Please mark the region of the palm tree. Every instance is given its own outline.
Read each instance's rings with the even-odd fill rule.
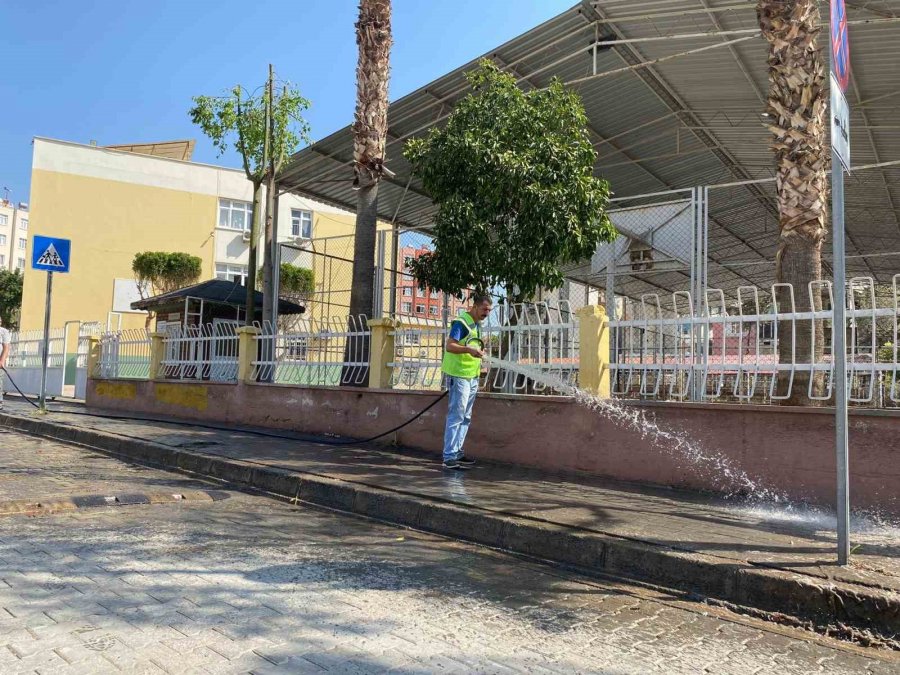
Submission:
[[[357,79],[357,103],[353,127],[354,141],[354,186],[358,191],[358,196],[354,246],[354,260],[350,304],[351,326],[355,317],[361,315],[374,317],[374,273],[377,220],[377,204],[378,186],[384,170],[387,124],[389,60],[392,41],[390,0],[361,0],[356,28],[358,50]],[[361,354],[357,351],[353,360],[368,361],[368,346],[366,342]],[[348,384],[346,375],[349,371],[345,370],[344,384]]]
[[[793,284],[797,311],[821,310],[821,296],[810,299],[809,282],[821,280],[823,243],[825,239],[828,190],[827,176],[830,154],[826,133],[828,127],[826,73],[819,47],[820,14],[817,0],[758,0],[757,12],[762,34],[768,43],[769,87],[767,109],[767,127],[775,137],[772,146],[777,166],[776,182],[779,213],[779,245],[776,257],[776,282]],[[795,345],[797,363],[822,362],[824,349],[819,338],[812,349],[812,322],[798,322]],[[808,404],[809,374],[798,372],[788,404],[796,405]],[[791,326],[779,326],[781,362],[788,362],[791,357]],[[817,375],[813,393],[821,393],[824,384]],[[779,308],[788,308],[787,294],[779,299]],[[821,322],[816,323],[816,335],[823,335]]]

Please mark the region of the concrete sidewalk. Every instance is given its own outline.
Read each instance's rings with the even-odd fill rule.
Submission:
[[[824,626],[844,625],[886,636],[900,635],[900,529],[861,520],[852,540],[856,548],[853,564],[845,569],[834,566],[833,517],[804,509],[731,503],[705,495],[622,483],[581,475],[561,475],[502,465],[481,465],[466,473],[445,472],[435,459],[411,452],[359,446],[331,447],[282,431],[266,437],[247,430],[215,430],[163,422],[110,419],[72,414],[90,412],[78,405],[56,404],[54,414],[36,418],[25,404],[10,399],[0,424],[45,436],[82,443],[138,461],[179,468],[226,481],[243,484],[281,496],[353,512],[601,572],[623,575],[766,611],[783,613]]]

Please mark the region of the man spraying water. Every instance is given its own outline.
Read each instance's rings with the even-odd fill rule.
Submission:
[[[469,469],[475,461],[466,456],[463,448],[466,435],[470,426],[484,354],[480,331],[480,322],[489,315],[492,309],[492,301],[489,295],[477,293],[472,296],[471,308],[453,320],[443,357],[442,370],[446,376],[449,395],[447,416],[443,447],[443,466],[448,469],[457,470]]]

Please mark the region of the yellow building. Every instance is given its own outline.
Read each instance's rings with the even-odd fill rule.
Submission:
[[[139,296],[131,269],[134,254],[145,251],[186,252],[202,259],[202,280],[217,278],[244,281],[247,271],[252,186],[241,171],[188,161],[194,143],[190,141],[105,148],[41,138],[34,138],[29,234],[71,239],[71,273],[54,275],[51,326],[61,326],[69,321],[97,322],[112,329],[144,327],[146,315],[129,307]],[[288,193],[279,197],[279,240],[297,248],[286,250],[283,261],[315,269],[317,294],[334,299],[336,292],[349,292],[345,266],[322,265],[319,272],[313,259],[319,241],[331,241],[345,253],[351,251],[355,214]],[[43,327],[46,273],[32,270],[28,264],[25,273],[21,328],[26,331]],[[31,240],[29,236],[27,258],[31,260]]]

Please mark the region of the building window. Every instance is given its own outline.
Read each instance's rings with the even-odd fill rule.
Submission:
[[[218,227],[223,228],[241,231],[250,231],[252,223],[252,204],[248,202],[224,199],[219,199],[219,212]]]
[[[293,237],[300,237],[304,239],[312,239],[312,211],[291,209],[291,224],[292,228],[291,232]]]
[[[16,268],[19,270],[24,270],[25,266],[25,258],[18,258]]]
[[[421,344],[421,335],[418,333],[403,333],[397,335],[397,340],[396,344],[400,346],[417,346]]]
[[[423,304],[417,304],[416,307],[416,314],[424,314],[425,312],[425,305]]]
[[[440,296],[440,292],[436,290],[432,289],[430,291],[430,297],[434,299],[439,298]]]
[[[25,250],[27,247],[27,239],[25,238],[19,238],[18,243],[18,248],[21,250]]]
[[[728,337],[739,337],[742,333],[742,327],[740,323],[736,321],[726,323],[725,335]]]
[[[404,287],[403,290],[403,295],[408,297],[412,295],[412,288],[410,287]],[[3,243],[3,240],[0,240],[0,243]]]
[[[27,230],[29,222],[28,219],[20,219],[19,224],[20,229],[25,230]]]
[[[429,314],[433,316],[437,316],[439,308],[436,306],[430,306],[429,309]]]
[[[0,268],[5,268],[6,264],[5,255],[0,254]]]
[[[6,226],[8,223],[8,216],[4,214],[0,214],[0,226]]]
[[[226,280],[245,285],[248,271],[247,266],[218,263],[216,266],[216,278],[222,280]]]
[[[306,358],[308,345],[306,337],[297,337],[286,340],[284,347],[286,356],[290,358],[302,360]]]
[[[410,313],[411,311],[411,303],[407,302],[403,302],[401,306],[401,311],[405,313]]]
[[[7,238],[6,235],[4,235],[0,234],[0,246],[5,246],[7,242]]]

